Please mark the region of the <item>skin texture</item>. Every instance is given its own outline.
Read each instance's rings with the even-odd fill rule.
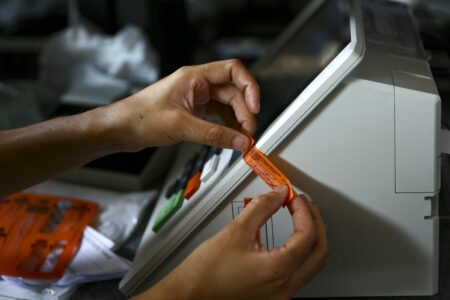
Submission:
[[[254,79],[238,60],[228,60],[196,66],[185,67],[134,95],[110,105],[73,116],[58,118],[23,128],[0,132],[0,196],[17,191],[82,165],[101,156],[121,151],[134,152],[146,147],[170,145],[184,140],[243,151],[249,147],[248,135],[255,131],[256,123],[254,115],[259,112],[259,87]],[[287,195],[287,187],[280,187],[276,191],[254,198],[244,211],[232,222],[216,235],[199,246],[185,261],[151,289],[140,295],[136,299],[287,299],[314,277],[323,266],[327,255],[327,243],[325,229],[317,204],[299,196],[287,205],[292,216],[294,232],[283,246],[269,251],[257,241],[255,234],[262,224],[281,207]],[[221,118],[222,124],[205,121],[202,115],[216,115]]]
[[[283,186],[276,191],[254,198],[238,217],[216,235],[202,244],[174,270],[151,289],[136,297],[135,300],[150,299],[179,300],[184,299],[288,299],[299,289],[311,280],[324,266],[328,251],[325,227],[321,217],[317,204],[308,200],[303,196],[296,198],[287,205],[292,216],[294,231],[285,244],[270,251],[257,241],[255,233],[282,205],[287,195],[287,188]]]

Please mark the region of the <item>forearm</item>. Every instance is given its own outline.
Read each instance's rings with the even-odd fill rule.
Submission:
[[[203,299],[196,290],[199,286],[199,284],[186,278],[180,278],[179,273],[181,272],[172,272],[151,288],[131,299],[134,300],[198,300]]]
[[[162,287],[158,285],[131,299],[134,300],[151,300],[149,299],[158,300],[185,300],[196,299],[191,297],[186,295],[181,291],[180,291],[178,287],[166,288],[168,287]],[[189,284],[188,283],[188,282],[184,282],[183,285]]]
[[[78,115],[58,118],[23,128],[4,131],[0,131],[0,196],[25,188],[66,171],[80,166],[101,156],[120,151],[122,147],[115,132],[117,127],[109,111],[110,107],[105,107],[86,112]]]

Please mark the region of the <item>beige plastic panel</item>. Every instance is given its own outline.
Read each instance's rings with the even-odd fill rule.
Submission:
[[[438,191],[438,166],[440,130],[440,100],[426,62],[392,56],[390,58],[395,88],[395,139],[396,155],[395,159],[396,173],[396,191],[400,193],[422,193]]]

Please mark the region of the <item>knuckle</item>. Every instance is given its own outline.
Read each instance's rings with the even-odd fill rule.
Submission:
[[[232,67],[240,67],[242,66],[242,62],[239,59],[235,58],[231,58],[233,59],[229,59],[228,62]]]
[[[191,67],[189,66],[183,66],[176,70],[178,71],[174,72],[181,77],[184,77],[188,75],[191,69]]]
[[[196,93],[203,91],[203,93],[199,95],[197,95],[197,98],[202,98],[209,99],[209,95],[202,95],[209,93],[209,85],[208,81],[204,78],[199,76],[193,76],[190,80],[190,89]]]
[[[214,145],[218,145],[222,144],[221,142],[224,138],[224,133],[222,128],[218,126],[212,126],[207,130],[205,135],[204,138],[204,142],[205,144]]]
[[[228,59],[230,60],[226,61],[225,66],[230,70],[235,69],[239,69],[243,68],[243,66],[242,62],[238,59],[234,59],[236,58],[232,59]]]
[[[227,103],[236,110],[242,109],[241,108],[241,103],[243,103],[239,93],[230,88],[229,91],[227,99]]]

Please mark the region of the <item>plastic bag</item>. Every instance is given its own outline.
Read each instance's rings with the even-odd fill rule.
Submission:
[[[97,223],[94,228],[116,243],[114,249],[120,248],[123,243],[128,239],[136,227],[143,213],[148,205],[156,199],[157,194],[156,190],[134,192],[119,192],[61,182],[53,180],[45,182],[25,190],[29,192],[75,197],[96,202],[100,204],[100,211],[97,219]]]
[[[39,90],[40,96],[40,106],[42,111],[46,116],[50,113],[59,105],[59,101],[62,95],[74,86],[87,85],[101,88],[101,85],[112,86],[122,85],[126,87],[135,86],[142,86],[150,84],[158,79],[159,74],[157,54],[139,27],[132,25],[127,25],[114,36],[110,36],[103,34],[93,26],[89,24],[80,17],[74,1],[69,5],[70,27],[54,35],[46,44],[40,58]]]

